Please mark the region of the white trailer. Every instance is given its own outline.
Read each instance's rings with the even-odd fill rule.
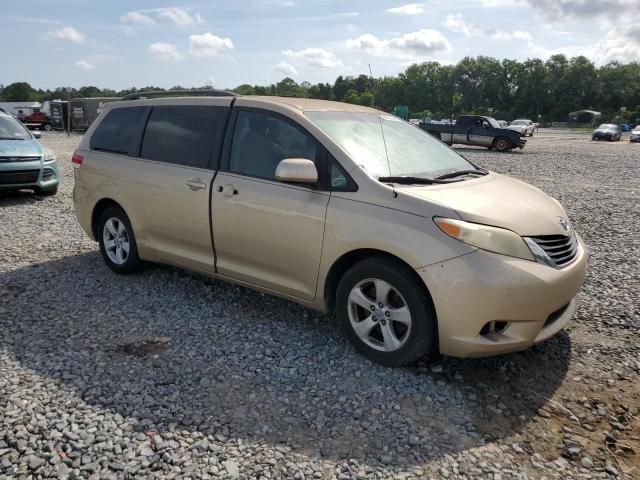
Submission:
[[[24,102],[0,102],[0,108],[6,112],[20,118],[24,117],[41,110],[42,104],[39,102],[22,101]]]

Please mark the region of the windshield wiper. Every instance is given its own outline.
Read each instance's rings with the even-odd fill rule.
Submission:
[[[434,180],[442,180],[449,179],[465,175],[475,175],[484,176],[488,174],[488,171],[483,169],[477,169],[475,170],[463,170],[451,172],[434,178]]]
[[[23,138],[15,137],[0,137],[0,140],[23,140]]]
[[[379,177],[378,180],[383,183],[389,183],[408,184],[406,185],[415,184],[422,184],[426,185],[437,184],[452,183],[446,180],[438,179],[434,179],[422,177],[410,176],[387,176],[385,177]]]

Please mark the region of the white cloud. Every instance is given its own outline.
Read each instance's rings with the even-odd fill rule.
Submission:
[[[289,58],[300,60],[311,66],[323,68],[335,68],[343,66],[343,63],[336,57],[334,53],[321,48],[308,48],[299,51],[283,50],[282,54]]]
[[[527,0],[479,0],[482,6],[491,8],[496,7],[502,8],[509,7],[521,7],[527,5]]]
[[[213,57],[226,50],[230,50],[234,48],[234,46],[230,38],[222,38],[208,32],[200,35],[193,35],[189,36],[189,53],[194,56],[199,57]]]
[[[156,59],[164,61],[177,61],[182,60],[183,56],[175,45],[169,43],[163,42],[157,42],[149,45],[149,51]]]
[[[614,21],[618,20],[623,12],[638,6],[638,0],[526,0],[531,7],[539,10],[544,16],[553,21],[566,21],[566,17],[579,18],[600,17]]]
[[[385,56],[398,55],[406,57],[418,55],[423,56],[438,52],[450,51],[451,47],[449,41],[439,31],[430,29],[423,29],[418,31],[409,33],[388,39],[380,39],[371,34],[366,34],[354,39],[347,40],[346,44],[347,48],[358,50],[362,50],[373,55]]]
[[[498,30],[482,26],[474,23],[468,22],[464,19],[461,13],[447,15],[442,25],[452,32],[461,34],[465,36],[485,36],[500,40],[525,40],[530,41],[533,39],[532,35],[528,32],[520,30],[509,31],[503,30]]]
[[[424,13],[424,5],[419,3],[412,3],[401,6],[387,9],[386,11],[387,13],[403,15],[419,15]]]
[[[295,67],[288,63],[283,61],[280,61],[274,68],[274,70],[288,76],[295,75],[298,73],[298,72]]]
[[[159,23],[170,23],[182,28],[203,24],[204,20],[199,13],[192,13],[191,10],[177,7],[170,8],[163,8],[143,9],[131,11],[120,17],[120,22],[127,25],[134,26],[153,26]]]
[[[76,62],[75,60],[75,65],[79,68],[87,72],[95,69],[96,65],[85,60],[77,60]]]
[[[207,77],[209,78],[205,79],[204,84],[207,86],[213,87],[215,84],[215,78],[213,77]]]
[[[640,22],[636,22],[620,26],[612,29],[607,33],[602,41],[596,46],[596,61],[601,64],[605,64],[614,61],[619,61],[625,63],[636,61],[640,61]]]
[[[84,43],[86,39],[85,35],[74,28],[69,26],[64,26],[66,27],[61,27],[48,32],[47,37],[58,40],[69,41],[80,44]]]
[[[204,21],[201,16],[197,12],[195,15],[191,15],[187,10],[179,8],[162,8],[157,10],[159,17],[168,19],[176,25],[180,27],[186,27],[195,25],[203,23]]]
[[[149,16],[141,13],[137,11],[130,11],[125,15],[120,17],[120,22],[124,24],[136,25],[147,26],[153,26],[157,24],[157,22]]]
[[[462,34],[468,36],[478,32],[477,26],[474,25],[464,20],[461,12],[456,14],[448,14],[443,24],[443,26],[452,32]]]

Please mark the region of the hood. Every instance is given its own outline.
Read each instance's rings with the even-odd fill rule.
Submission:
[[[558,217],[562,217],[568,221],[567,214],[559,203],[539,189],[516,179],[491,172],[484,177],[446,185],[416,186],[409,187],[404,191],[408,194],[443,205],[454,210],[466,221],[510,229],[522,236],[531,236],[567,234],[560,224]]]
[[[25,140],[0,140],[0,156],[4,157],[9,156],[14,156],[18,157],[27,156],[41,156],[45,153],[42,146],[36,139],[29,139]]]

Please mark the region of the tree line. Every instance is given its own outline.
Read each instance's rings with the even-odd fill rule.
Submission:
[[[511,120],[519,116],[546,121],[567,121],[570,112],[587,109],[603,112],[603,120],[625,121],[629,123],[640,123],[640,62],[624,64],[614,62],[598,67],[584,56],[569,58],[560,54],[552,56],[547,60],[535,59],[520,61],[507,59],[501,60],[485,56],[467,57],[452,65],[428,62],[414,64],[398,75],[375,78],[366,75],[352,76],[340,76],[332,83],[298,83],[289,77],[268,86],[244,84],[233,89],[237,94],[276,95],[334,100],[372,106],[391,112],[397,104],[409,106],[411,117],[449,118],[462,113],[490,115],[500,119]],[[68,98],[64,86],[51,90],[34,89],[26,82],[18,82],[4,87],[0,86],[0,101],[42,101]],[[152,86],[121,90],[103,89],[93,86],[86,86],[71,91],[71,97],[119,97],[135,92],[164,89]],[[185,89],[179,85],[168,90]],[[203,86],[192,89],[205,89],[210,87]]]

